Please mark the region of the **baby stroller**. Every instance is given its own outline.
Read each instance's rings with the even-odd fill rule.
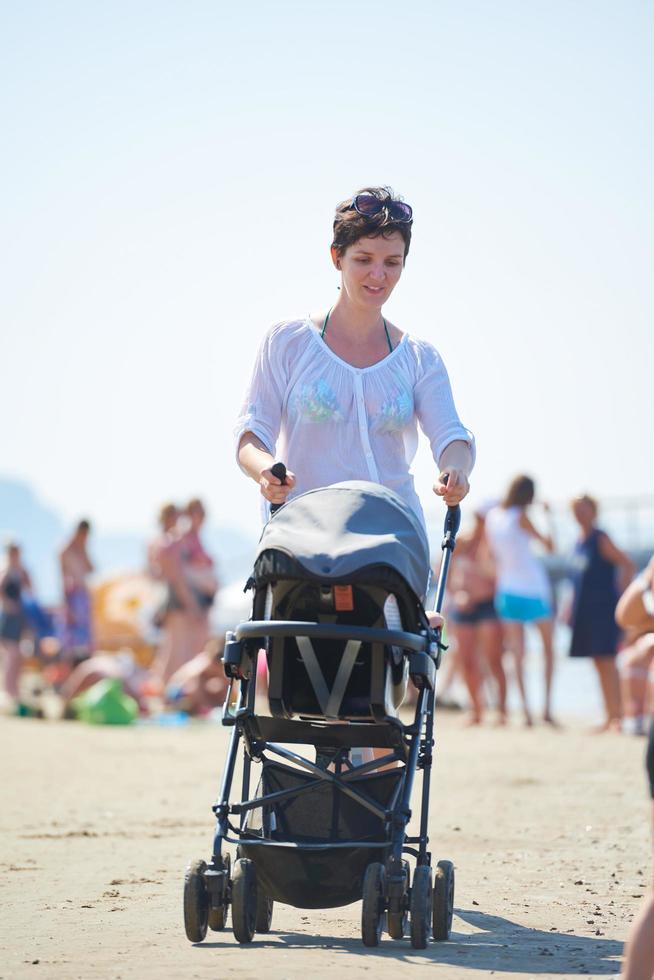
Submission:
[[[234,936],[240,944],[270,930],[274,900],[305,909],[338,907],[362,900],[361,935],[365,946],[378,946],[384,925],[392,938],[401,940],[408,930],[413,948],[425,948],[431,933],[437,941],[449,938],[453,912],[454,868],[448,860],[432,865],[427,832],[436,672],[441,659],[440,631],[430,630],[423,605],[430,577],[428,542],[422,525],[398,495],[371,482],[347,482],[301,494],[278,510],[263,529],[249,585],[254,591],[252,619],[228,632],[223,663],[231,681],[222,721],[233,729],[215,812],[216,824],[211,861],[194,861],[187,867],[184,890],[184,921],[188,940],[201,943],[208,929],[224,929],[230,905]],[[435,608],[440,609],[460,518],[459,507],[448,508]],[[268,713],[256,711],[257,660],[265,655],[268,669]],[[423,771],[418,835],[408,835],[415,770]],[[413,719],[405,725],[397,713],[410,677],[418,692]],[[230,801],[240,743],[243,747],[241,799]],[[375,758],[361,762],[361,748],[382,750]],[[253,764],[261,769],[256,792],[251,792]],[[237,845],[233,869],[224,844]],[[309,759],[293,748],[311,746]],[[413,875],[407,857],[416,859]]]

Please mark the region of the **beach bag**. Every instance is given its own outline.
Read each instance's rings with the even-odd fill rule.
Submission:
[[[132,723],[138,716],[139,710],[137,702],[124,692],[121,681],[107,678],[97,682],[77,697],[71,702],[74,712],[79,720],[92,724],[101,724],[124,725]]]

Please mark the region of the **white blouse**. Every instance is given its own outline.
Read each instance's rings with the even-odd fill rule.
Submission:
[[[291,497],[315,488],[347,480],[370,480],[396,491],[424,521],[410,468],[418,446],[417,421],[428,438],[436,465],[446,447],[455,440],[467,441],[474,453],[474,437],[462,424],[456,412],[447,371],[436,349],[428,343],[405,334],[395,349],[379,362],[366,368],[356,368],[338,357],[326,344],[309,318],[278,323],[267,332],[258,352],[250,384],[235,428],[236,446],[246,431],[254,433],[275,457],[285,462],[298,481]]]

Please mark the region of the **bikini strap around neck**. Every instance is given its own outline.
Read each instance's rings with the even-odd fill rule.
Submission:
[[[386,320],[382,317],[385,332],[387,341],[389,348],[389,352],[391,353],[393,352],[393,348],[390,337]]]
[[[329,309],[324,320],[323,326],[321,332],[321,337],[323,340],[327,326],[333,307]]]
[[[388,329],[387,322],[382,316],[383,325],[390,353],[394,352]],[[333,306],[328,312],[325,317],[320,336],[323,340],[328,322],[333,309]]]

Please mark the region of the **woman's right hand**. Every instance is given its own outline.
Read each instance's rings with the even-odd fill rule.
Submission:
[[[296,487],[296,480],[295,475],[287,469],[286,478],[284,485],[273,473],[269,467],[260,472],[259,483],[261,493],[267,501],[273,504],[281,505],[285,503],[288,495]]]

